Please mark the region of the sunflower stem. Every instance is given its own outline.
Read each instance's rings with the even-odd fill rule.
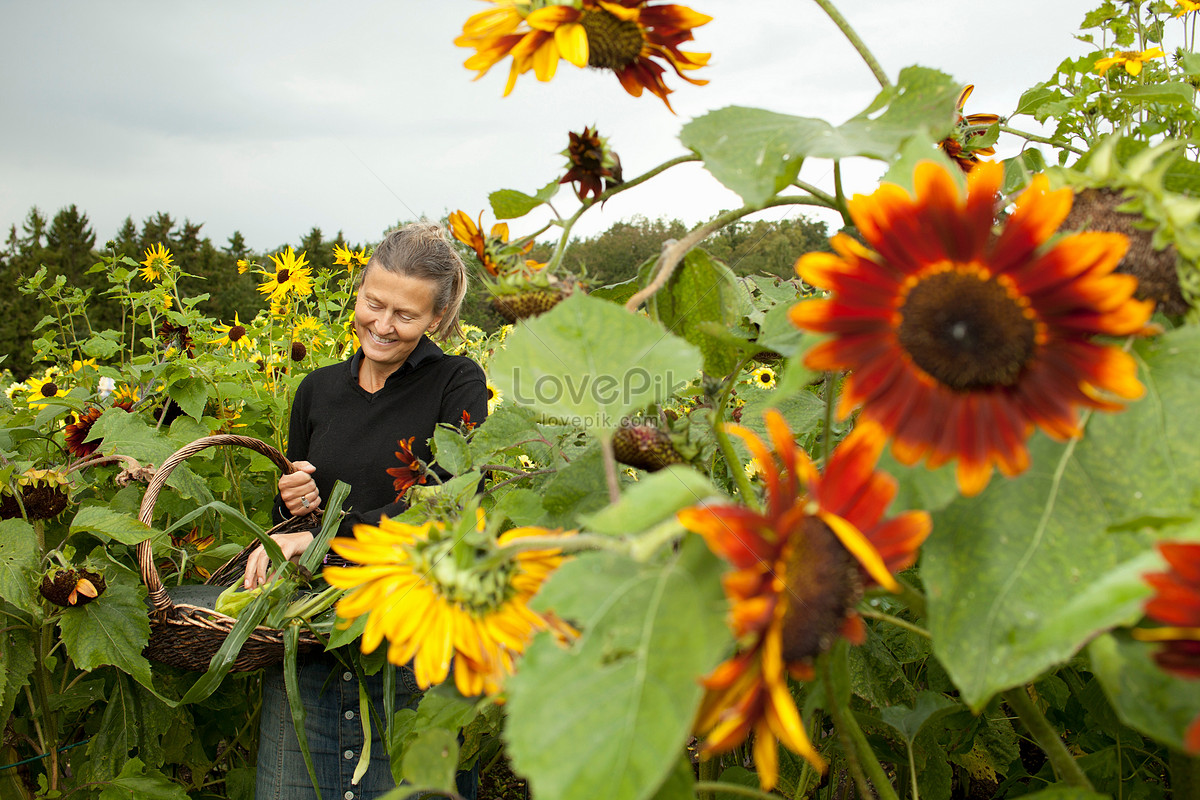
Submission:
[[[844,227],[853,227],[853,220],[850,216],[846,202],[842,178],[840,160],[834,160],[833,169],[836,207],[842,218]]]
[[[720,773],[721,761],[719,756],[714,755],[707,758],[702,758],[697,765],[698,779],[694,788],[698,800],[715,800],[716,794],[707,786],[725,786],[718,781]]]
[[[823,9],[863,59],[883,89],[890,88],[891,84],[886,74],[877,60],[863,41],[833,4],[831,0],[815,0],[818,6]]]
[[[915,624],[901,618],[868,608],[859,608],[858,613],[863,617],[880,620],[913,633],[926,639],[932,639],[931,635],[929,631]]]
[[[779,800],[779,795],[765,792],[750,786],[746,786],[734,783],[714,781],[697,781],[693,787],[701,799],[714,797],[717,791],[722,794],[756,798],[763,800]]]
[[[611,434],[600,435],[600,442],[604,469],[610,504],[614,504],[620,501],[620,492],[617,473],[617,464]]]
[[[870,745],[848,706],[841,705],[833,680],[833,658],[837,658],[836,669],[848,675],[848,648],[843,643],[819,658],[822,680],[825,686],[827,708],[834,723],[848,767],[859,789],[860,796],[864,798],[877,797],[881,800],[899,800],[897,795]]]
[[[713,430],[720,449],[728,465],[744,505],[756,511],[761,510],[759,500],[741,463],[724,428],[723,413],[720,413],[714,421]]]
[[[564,553],[570,553],[594,550],[605,550],[630,555],[632,549],[630,543],[617,537],[593,534],[578,534],[570,536],[556,535],[523,537],[496,550],[494,554],[480,565],[481,569],[489,569],[511,560],[522,553],[530,551],[547,550],[555,550]]]
[[[1004,700],[1015,713],[1047,756],[1059,780],[1071,786],[1094,791],[1093,785],[1067,748],[1056,730],[1049,722],[1030,696],[1026,687],[1020,686],[1001,693]]]
[[[926,600],[924,594],[917,589],[908,582],[899,576],[895,576],[896,581],[900,585],[901,590],[898,596],[900,600],[906,604],[914,615],[920,618],[926,618]]]
[[[1005,133],[1015,135],[1030,141],[1049,145],[1070,151],[1078,155],[1083,155],[1084,151],[1066,143],[1024,131],[1005,125],[999,125],[999,131]]]

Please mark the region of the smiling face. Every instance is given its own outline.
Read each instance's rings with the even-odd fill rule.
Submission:
[[[377,385],[366,386],[367,379],[374,379],[379,384],[404,363],[424,334],[435,329],[443,314],[434,310],[437,285],[434,281],[391,272],[373,265],[368,268],[358,291],[355,307],[354,326],[363,350],[364,361],[359,380],[368,389],[378,389]]]

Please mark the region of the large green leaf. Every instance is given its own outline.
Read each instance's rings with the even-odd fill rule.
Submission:
[[[700,348],[705,372],[713,377],[723,377],[733,370],[738,362],[738,349],[704,331],[705,323],[716,322],[724,326],[736,324],[751,306],[745,290],[728,267],[712,258],[707,252],[697,248],[688,252],[672,274],[666,285],[652,299],[650,307],[653,314],[668,330]]]
[[[977,712],[998,692],[1033,679],[1045,670],[1068,659],[1091,638],[1116,624],[1129,624],[1136,615],[1146,591],[1128,563],[1149,549],[1154,534],[1125,524],[1131,520],[1192,516],[1200,488],[1200,417],[1194,413],[1195,398],[1200,392],[1200,328],[1185,328],[1135,346],[1147,395],[1121,414],[1093,414],[1082,439],[1062,445],[1039,435],[1030,442],[1032,467],[1015,481],[996,476],[987,490],[975,498],[961,499],[934,515],[933,532],[925,546],[921,570],[929,601],[929,621],[936,654],[968,703]]]
[[[114,579],[110,578],[106,591],[92,602],[80,607],[66,609],[59,622],[63,643],[76,666],[83,670],[90,670],[105,664],[112,665],[129,674],[148,688],[152,686],[149,662],[140,654],[149,640],[150,628],[145,601],[145,591],[139,586]]]
[[[126,675],[118,673],[113,681],[100,725],[88,748],[95,779],[107,779],[121,772],[131,751],[152,765],[160,765],[163,760],[163,737],[171,726],[173,718],[178,714]]]
[[[937,141],[950,133],[954,123],[959,85],[942,72],[919,67],[904,68],[896,85],[884,90],[864,112],[838,127],[820,119],[786,115],[760,109],[733,106],[710,112],[685,125],[681,132],[681,143],[704,158],[705,167],[723,184],[741,196],[745,204],[758,207],[788,186],[796,178],[803,160],[810,157],[840,159],[857,155],[891,161],[905,141],[916,135],[927,141]]]
[[[668,398],[677,388],[692,380],[701,367],[696,347],[665,332],[648,318],[633,314],[616,305],[577,292],[548,312],[517,327],[493,360],[488,371],[506,399],[552,417],[570,421],[593,430],[614,430],[629,412]]]
[[[488,196],[493,212],[497,219],[513,219],[521,217],[527,214],[539,205],[551,199],[557,192],[560,184],[556,181],[552,181],[545,186],[538,190],[535,195],[529,195],[519,191],[510,189],[502,189],[494,191]]]
[[[13,626],[0,635],[0,728],[5,727],[14,707],[18,695],[27,683],[35,665],[34,633],[30,629]]]
[[[639,800],[652,796],[672,771],[686,741],[701,694],[698,678],[712,668],[731,642],[723,622],[724,602],[718,579],[722,566],[697,537],[689,537],[665,565],[642,565],[610,553],[591,553],[564,564],[545,587],[538,601],[581,626],[583,637],[566,649],[546,635],[535,640],[507,687],[509,696],[507,736],[515,770],[529,779],[534,795],[562,800],[592,800],[600,786],[608,800]]]
[[[1126,634],[1102,634],[1086,648],[1093,670],[1119,717],[1124,723],[1173,748],[1182,750],[1184,733],[1190,724],[1200,717],[1200,692],[1196,681],[1177,677],[1161,670],[1151,656],[1159,646],[1135,641]]]
[[[136,459],[144,466],[159,465],[179,448],[179,443],[170,439],[145,422],[139,415],[108,409],[93,425],[93,437],[103,437],[98,452],[105,454],[122,454]],[[168,480],[168,485],[179,491],[183,496],[204,501],[210,500],[211,496],[205,484],[184,464],[180,464],[172,472]]]
[[[139,800],[188,800],[188,794],[180,785],[170,780],[158,770],[146,768],[140,758],[134,757],[124,764],[119,775],[100,791],[99,800],[128,800],[133,797]]]
[[[33,590],[35,574],[37,570],[40,556],[36,547],[36,535],[32,527],[24,519],[0,520],[0,598],[27,612],[33,613],[36,605]]]
[[[70,530],[72,534],[82,531],[86,531],[106,540],[114,540],[126,545],[135,545],[147,538],[161,536],[160,532],[142,523],[134,517],[112,510],[106,506],[92,505],[80,509],[70,524]]]
[[[642,479],[627,489],[618,502],[583,518],[582,523],[588,530],[611,535],[623,535],[642,532],[671,517],[679,510],[721,494],[706,476],[687,466],[671,465]]]
[[[560,470],[548,482],[542,490],[542,504],[548,516],[543,524],[549,527],[571,528],[577,525],[580,516],[600,509],[608,503],[607,486],[600,447],[595,445],[582,455]]]

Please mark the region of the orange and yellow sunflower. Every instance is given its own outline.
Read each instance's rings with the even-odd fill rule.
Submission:
[[[840,418],[862,405],[862,416],[893,437],[893,454],[906,465],[926,457],[931,469],[956,458],[959,490],[973,496],[987,486],[994,464],[1008,477],[1022,472],[1030,465],[1026,442],[1035,425],[1059,441],[1081,435],[1077,408],[1121,410],[1114,398],[1135,399],[1144,393],[1133,358],[1118,347],[1092,341],[1096,335],[1123,336],[1144,332],[1154,303],[1134,300],[1135,277],[1112,273],[1127,249],[1126,236],[1103,232],[1077,233],[1046,244],[1072,207],[1071,190],[1049,191],[1046,176],[1039,175],[1019,198],[998,236],[992,229],[1004,167],[984,161],[969,173],[965,198],[947,171],[929,161],[917,166],[914,196],[895,184],[882,184],[872,196],[856,196],[848,203],[851,217],[870,250],[843,233],[830,240],[837,253],[805,254],[795,266],[802,279],[833,294],[828,298],[801,302],[790,310],[797,327],[833,335],[807,353],[804,364],[815,370],[850,370],[839,404]]]
[[[993,156],[996,149],[992,146],[972,146],[972,140],[984,135],[988,127],[999,122],[1000,116],[993,114],[977,114],[963,115],[965,104],[973,91],[975,85],[966,85],[962,90],[957,101],[956,130],[949,136],[941,141],[938,146],[967,173],[979,163],[979,156]]]
[[[646,88],[671,108],[661,60],[683,79],[697,86],[708,82],[685,74],[706,65],[711,54],[682,51],[679,46],[693,38],[692,30],[711,21],[710,17],[678,4],[651,5],[645,0],[578,0],[563,4],[549,4],[535,0],[489,0],[495,7],[471,16],[464,25],[463,35],[455,39],[456,45],[477,50],[465,63],[466,68],[477,70],[480,78],[507,55],[513,58],[504,95],[511,93],[518,76],[532,69],[540,82],[553,79],[560,58],[578,67],[588,66],[614,72],[628,93],[638,98]]]
[[[418,526],[383,518],[379,526],[355,525],[354,538],[334,538],[333,551],[361,566],[327,567],[322,574],[331,586],[353,590],[338,602],[337,615],[351,620],[369,613],[361,643],[363,653],[373,652],[385,638],[389,639],[388,660],[400,666],[412,661],[417,682],[423,689],[446,680],[453,660],[455,686],[463,695],[496,694],[536,630],[550,630],[567,635],[573,631],[551,614],[541,614],[530,609],[528,603],[564,558],[559,549],[527,550],[500,564],[488,566],[486,560],[464,567],[452,552],[459,534],[434,520]],[[555,535],[544,528],[523,527],[509,530],[495,541],[501,547],[526,537]],[[475,523],[475,533],[482,534],[485,519],[479,510]]]
[[[463,210],[457,210],[448,216],[453,237],[471,248],[489,275],[496,276],[512,270],[522,255],[532,249],[534,242],[531,240],[520,246],[516,243],[508,243],[509,229],[507,223],[499,222],[492,226],[490,234],[485,235],[482,230],[482,211],[477,221],[471,220]]]
[[[429,480],[424,464],[411,452],[416,436],[397,441],[398,450],[394,454],[400,462],[400,466],[386,469],[386,473],[394,478],[393,487],[397,493],[396,502],[400,501],[405,493],[414,485],[424,484]]]
[[[730,563],[733,569],[723,577],[724,590],[731,603],[731,626],[741,648],[703,680],[707,691],[697,716],[696,731],[705,737],[702,754],[732,750],[754,732],[753,754],[762,789],[769,790],[778,781],[778,741],[823,772],[826,763],[808,739],[785,677],[811,678],[811,661],[831,647],[840,634],[859,644],[866,630],[854,609],[864,589],[877,584],[894,591],[898,586],[892,574],[913,564],[918,549],[932,528],[926,512],[907,512],[886,520],[882,515],[896,493],[896,479],[875,471],[883,440],[869,431],[870,423],[855,429],[837,448],[820,474],[796,443],[782,416],[774,409],[765,415],[771,449],[750,430],[734,424],[726,429],[743,440],[759,466],[766,491],[764,512],[737,505],[699,505],[678,512],[682,526],[703,536],[710,549]]]

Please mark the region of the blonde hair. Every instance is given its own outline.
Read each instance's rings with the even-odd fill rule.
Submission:
[[[369,269],[377,267],[392,273],[432,281],[436,286],[433,311],[443,315],[432,335],[445,342],[453,333],[462,336],[460,320],[461,305],[467,290],[467,271],[464,263],[447,238],[444,229],[436,223],[423,220],[389,231],[375,248],[367,265],[358,278],[358,287]]]

